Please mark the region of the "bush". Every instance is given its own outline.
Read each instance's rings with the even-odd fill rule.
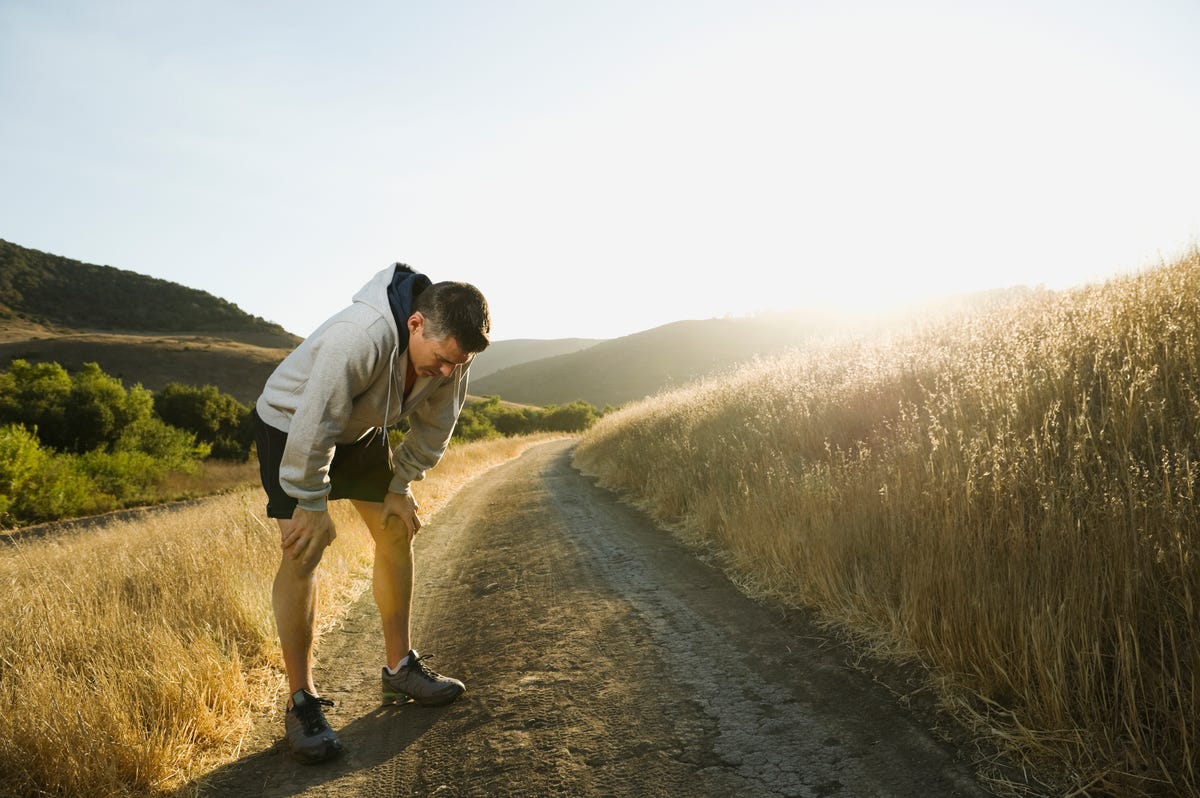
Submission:
[[[534,408],[497,407],[490,416],[494,428],[503,435],[508,436],[530,434],[538,430],[540,425],[542,412]]]
[[[485,413],[468,406],[462,409],[453,433],[454,438],[464,441],[484,440],[499,437],[500,433],[496,429]]]
[[[189,473],[195,470],[197,463],[209,455],[211,448],[209,444],[197,441],[195,434],[170,426],[158,418],[150,417],[139,421],[127,427],[114,445],[113,452],[139,452],[148,455],[168,470],[177,470]]]
[[[211,457],[245,462],[248,458],[254,441],[254,427],[249,423],[251,408],[241,403],[235,398],[218,390],[215,386],[207,385],[200,387],[169,383],[154,398],[154,410],[163,421],[178,428],[194,433],[198,441],[211,444]]]
[[[32,430],[50,431],[64,429],[66,412],[72,387],[72,382],[66,370],[57,363],[45,363],[33,365],[23,359],[13,360],[8,370],[0,373],[0,424],[20,425]]]
[[[57,448],[78,452],[87,452],[112,445],[128,425],[150,418],[153,412],[150,392],[138,385],[127,392],[120,380],[104,373],[96,363],[87,363],[73,378],[72,390],[68,402],[63,437],[58,441],[46,441]]]
[[[112,509],[117,505],[113,497],[100,491],[94,481],[79,469],[77,458],[71,455],[61,455],[42,449],[35,434],[22,426],[8,425],[0,428],[0,512],[0,518],[5,524],[47,521],[71,515],[79,515]]]
[[[108,452],[98,450],[78,456],[79,471],[91,480],[98,490],[111,497],[116,502],[123,504],[146,500],[152,496],[151,490],[166,474],[168,469],[164,462],[142,451],[128,451]]]
[[[0,424],[17,424],[36,430],[40,443],[61,451],[84,452],[113,445],[126,426],[153,415],[152,395],[138,384],[127,392],[120,380],[104,373],[96,363],[86,363],[73,378],[57,363],[29,364],[26,360],[13,360],[8,371],[0,375]]]
[[[559,432],[581,432],[587,429],[595,423],[599,416],[595,408],[587,402],[579,400],[566,405],[547,407],[543,422],[543,430]]]
[[[542,407],[502,405],[499,396],[492,395],[480,402],[464,408],[458,426],[467,428],[462,434],[456,429],[456,436],[471,440],[470,435],[489,436],[494,433],[506,436],[530,434],[543,431],[560,432],[581,432],[589,428],[601,415],[594,406],[580,399],[567,405]]]
[[[249,449],[238,442],[245,436],[244,408],[234,400],[216,395],[208,415],[233,424],[215,425],[216,430],[231,437],[213,442],[198,440],[195,433],[171,426],[154,414],[154,396],[139,384],[126,391],[120,380],[104,373],[95,362],[87,364],[72,377],[57,363],[35,364],[16,359],[7,371],[0,372],[0,480],[0,524],[23,524],[84,515],[154,498],[153,490],[170,471],[191,472],[218,444],[227,452],[240,452],[243,461]],[[196,393],[208,399],[210,391],[200,390]]]

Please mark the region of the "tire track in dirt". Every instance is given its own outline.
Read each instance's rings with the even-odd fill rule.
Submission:
[[[426,527],[418,541],[418,583],[413,635],[419,650],[435,654],[434,668],[465,680],[468,690],[461,700],[445,708],[380,707],[377,686],[382,646],[377,614],[369,593],[355,606],[343,629],[326,638],[319,653],[318,686],[338,704],[328,715],[348,750],[341,760],[312,768],[294,764],[278,741],[282,718],[272,717],[245,757],[213,775],[204,794],[216,796],[614,796],[984,796],[964,765],[899,706],[890,692],[844,664],[806,625],[748,600],[718,571],[695,558],[666,532],[570,468],[571,441],[542,444],[462,490]]]

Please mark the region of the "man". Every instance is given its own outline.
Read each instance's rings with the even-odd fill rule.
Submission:
[[[317,763],[340,753],[341,744],[322,713],[332,702],[318,696],[312,673],[312,648],[316,603],[316,569],[324,551],[337,535],[326,508],[328,499],[350,499],[376,542],[372,590],[382,617],[386,660],[382,674],[384,702],[413,700],[426,706],[449,703],[465,690],[462,682],[435,674],[410,645],[410,615],[413,581],[413,539],[422,526],[409,485],[438,463],[446,449],[467,393],[467,373],[471,357],[488,346],[490,319],[486,300],[473,285],[454,282],[431,283],[429,278],[397,263],[379,273],[354,296],[352,304],[328,320],[286,357],[269,378],[255,408],[258,454],[269,516],[278,520],[283,557],[271,592],[290,693],[285,719],[287,739],[296,758]],[[387,430],[406,418],[411,429],[392,452]]]

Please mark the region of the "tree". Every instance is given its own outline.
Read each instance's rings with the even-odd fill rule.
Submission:
[[[168,424],[194,433],[197,439],[211,445],[213,457],[246,461],[254,439],[254,427],[249,423],[250,409],[235,398],[210,385],[195,387],[172,382],[166,385],[154,398],[154,408],[159,417]]]
[[[596,409],[590,404],[581,400],[577,400],[568,404],[558,406],[552,405],[547,407],[543,423],[545,429],[549,431],[568,432],[580,432],[589,428],[599,418]]]
[[[468,406],[462,409],[452,436],[463,441],[483,440],[498,437],[499,434],[485,413],[474,407]]]
[[[528,434],[534,432],[540,425],[542,410],[534,408],[497,407],[491,418],[493,426],[502,434],[506,436]]]
[[[67,407],[72,388],[71,378],[63,367],[56,363],[41,363],[33,365],[22,359],[12,360],[8,371],[0,373],[0,424],[22,425],[37,432],[61,430],[65,424]]]
[[[111,448],[128,426],[152,417],[151,393],[139,385],[127,392],[120,380],[104,373],[96,363],[86,363],[72,380],[72,388],[68,401],[65,423],[59,433],[49,430],[41,430],[42,441],[56,448],[82,453],[99,448]]]

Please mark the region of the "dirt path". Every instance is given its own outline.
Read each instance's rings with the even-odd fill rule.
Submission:
[[[215,775],[207,794],[215,796],[634,796],[983,796],[963,764],[898,706],[892,693],[845,665],[836,649],[811,636],[811,628],[745,599],[721,573],[699,561],[650,521],[571,469],[569,441],[543,444],[464,489],[421,534],[414,634],[417,649],[434,655],[433,668],[465,680],[468,692],[446,708],[381,707],[378,700],[381,635],[369,592],[354,609],[343,630],[326,638],[319,658],[318,687],[338,704],[327,715],[348,749],[343,759],[319,767],[293,764],[278,741],[283,722],[274,718],[258,749]]]

